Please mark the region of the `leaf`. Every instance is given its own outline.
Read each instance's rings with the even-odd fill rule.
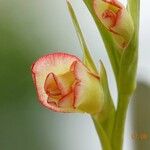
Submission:
[[[69,11],[71,17],[76,31],[81,47],[83,51],[84,57],[84,63],[89,69],[95,73],[98,73],[95,65],[93,61],[87,46],[85,41],[81,30],[77,19],[74,11],[72,7],[70,2],[68,1],[67,0],[67,4]]]

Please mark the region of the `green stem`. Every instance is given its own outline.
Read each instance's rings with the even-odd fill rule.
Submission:
[[[115,120],[113,132],[111,142],[113,143],[111,143],[113,150],[122,150],[123,144],[124,131],[125,125],[126,115],[129,102],[130,96],[128,95],[123,94],[119,94],[118,99],[118,108],[117,108]]]
[[[104,149],[102,150],[112,150],[110,142],[108,137],[106,133],[100,123],[93,117],[92,117],[96,130],[100,140],[102,148]]]

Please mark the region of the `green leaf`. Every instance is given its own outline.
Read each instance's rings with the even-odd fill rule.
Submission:
[[[95,65],[89,51],[85,41],[81,30],[77,19],[74,11],[72,7],[70,2],[68,0],[67,3],[68,7],[70,14],[70,15],[72,19],[76,32],[77,33],[80,44],[83,51],[84,57],[84,63],[92,72],[97,73],[98,73]]]
[[[114,45],[114,41],[111,34],[103,25],[96,15],[94,10],[93,7],[93,0],[83,0],[85,4],[89,10],[96,24],[101,35],[104,42],[104,44],[106,48],[108,55],[110,59],[111,64],[116,78],[117,78],[119,70],[119,68],[120,56],[121,56],[119,51],[120,51],[118,47],[117,47],[115,43]]]

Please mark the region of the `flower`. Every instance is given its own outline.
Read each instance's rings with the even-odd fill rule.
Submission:
[[[77,57],[72,55],[61,53],[55,53],[53,54],[49,54],[38,59],[32,66],[32,75],[35,85],[37,91],[38,97],[42,105],[46,106],[48,108],[58,112],[86,112],[92,114],[93,114],[97,113],[101,111],[104,103],[103,97],[103,91],[100,82],[100,78],[98,75],[91,73]]]
[[[112,36],[114,40],[118,45],[119,47],[123,48],[123,49],[127,47],[131,40],[134,32],[134,28],[133,21],[130,14],[129,13],[126,9],[121,3],[116,0],[93,0],[93,4],[94,10],[97,16],[101,22],[112,34]]]

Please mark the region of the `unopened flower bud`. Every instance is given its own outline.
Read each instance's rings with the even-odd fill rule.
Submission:
[[[123,49],[127,47],[131,40],[134,32],[133,20],[132,20],[131,16],[127,10],[121,3],[116,0],[93,0],[94,5],[94,9],[97,16],[100,20],[103,25],[112,33],[112,36],[117,45]]]

